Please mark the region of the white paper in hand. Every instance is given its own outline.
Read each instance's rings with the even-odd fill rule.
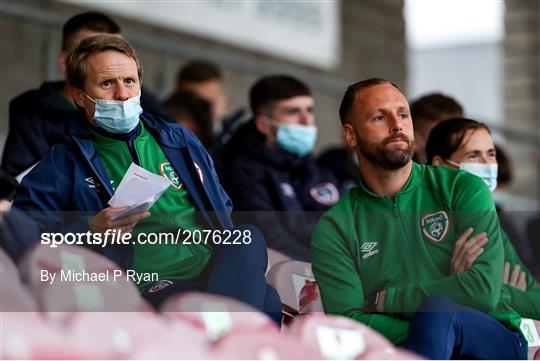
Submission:
[[[121,207],[128,207],[128,208],[115,214],[111,220],[118,219],[128,215],[148,210],[159,198],[167,189],[171,184],[170,180],[163,176],[154,174],[137,165],[132,163],[121,181],[113,196],[108,202],[111,206],[116,208]]]

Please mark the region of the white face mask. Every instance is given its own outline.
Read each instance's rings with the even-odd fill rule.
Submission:
[[[475,175],[481,178],[487,185],[491,192],[493,192],[497,186],[498,167],[498,163],[466,163],[468,162],[457,163],[448,159],[447,158],[447,162],[457,166],[462,170],[466,171]]]

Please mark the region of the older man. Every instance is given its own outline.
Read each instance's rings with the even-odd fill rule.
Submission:
[[[396,344],[405,346],[429,358],[527,359],[526,342],[519,331],[520,317],[507,304],[506,295],[501,291],[504,254],[499,223],[490,192],[481,179],[462,171],[438,167],[423,166],[412,162],[414,147],[413,129],[408,103],[398,87],[384,79],[369,79],[349,86],[339,109],[346,144],[355,150],[358,157],[361,177],[360,185],[343,196],[339,203],[323,216],[313,234],[311,251],[314,273],[320,286],[326,312],[343,315],[367,324],[385,335]],[[484,251],[470,269],[452,275],[450,265],[456,240],[471,238],[487,239]]]
[[[67,59],[67,80],[73,91],[73,98],[85,120],[73,120],[68,127],[68,142],[54,146],[48,154],[24,180],[14,206],[24,211],[41,211],[34,216],[43,228],[99,233],[103,234],[109,230],[139,233],[165,232],[179,229],[200,230],[224,230],[233,227],[230,218],[231,202],[219,183],[210,157],[193,134],[184,128],[144,113],[140,105],[142,67],[134,50],[129,43],[120,37],[112,35],[98,35],[84,39]],[[242,229],[247,238],[242,245],[218,245],[208,242],[180,242],[176,244],[138,244],[106,247],[105,254],[127,269],[133,269],[137,274],[158,273],[159,282],[142,282],[137,285],[144,296],[157,307],[171,293],[190,290],[208,291],[237,298],[259,309],[280,308],[276,291],[267,286],[265,281],[266,253],[263,239],[255,228]],[[119,208],[110,208],[107,204],[132,162],[151,172],[169,178],[171,185],[149,211],[118,217]],[[69,224],[61,212],[78,211]]]

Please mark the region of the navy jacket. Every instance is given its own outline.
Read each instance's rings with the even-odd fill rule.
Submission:
[[[107,203],[113,193],[103,161],[95,150],[91,133],[85,122],[71,121],[67,128],[67,142],[54,145],[43,159],[23,180],[15,198],[14,207],[23,212],[37,223],[42,232],[88,232],[88,217],[108,207]],[[205,227],[222,229],[232,227],[230,216],[232,205],[230,199],[220,185],[212,160],[198,139],[188,130],[176,124],[169,123],[151,115],[143,114],[141,119],[158,143],[188,191]],[[131,268],[133,251],[131,246],[114,246],[104,248],[104,254],[125,268]]]
[[[61,92],[65,85],[65,81],[57,82],[44,82],[40,88],[28,91],[14,98],[9,105],[9,131],[6,141],[2,158],[2,168],[14,177],[42,159],[52,145],[65,141],[65,127],[71,118],[84,122],[85,118],[75,107],[64,99]],[[143,89],[141,93],[141,105],[146,112],[168,119],[165,112],[154,97]]]
[[[268,246],[284,253],[295,259],[309,260],[308,249],[312,230],[320,215],[339,199],[340,191],[337,180],[330,171],[317,165],[312,156],[298,157],[279,149],[273,150],[266,146],[264,136],[256,129],[253,119],[239,128],[225,148],[220,169],[220,175],[223,185],[233,201],[238,222],[254,224],[261,230],[267,241]]]

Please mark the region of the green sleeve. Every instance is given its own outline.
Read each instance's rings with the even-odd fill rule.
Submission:
[[[488,235],[488,242],[484,247],[484,251],[469,270],[433,281],[413,283],[405,286],[388,288],[384,308],[388,312],[407,317],[418,308],[427,297],[434,295],[445,296],[460,304],[479,310],[487,312],[493,311],[499,303],[502,281],[503,258],[504,256],[499,222],[490,191],[480,178],[463,172],[456,181],[452,193],[452,218],[457,235],[462,234],[467,228],[473,227],[473,236],[485,231]],[[451,242],[456,242],[454,238]]]
[[[527,291],[522,291],[509,285],[503,285],[507,292],[506,293],[510,295],[512,308],[518,312],[522,317],[540,320],[540,286],[538,286],[534,277],[522,262],[505,232],[503,230],[503,243],[505,255],[505,262],[509,262],[512,269],[514,265],[519,264],[523,270],[527,273]]]
[[[363,312],[364,294],[360,277],[355,266],[354,260],[350,253],[345,241],[349,237],[344,237],[337,224],[329,216],[323,216],[312,234],[311,255],[313,271],[320,288],[324,308],[326,313],[344,316],[356,320],[369,326],[382,334],[396,345],[403,344],[407,335],[408,321],[382,314],[371,314]]]

